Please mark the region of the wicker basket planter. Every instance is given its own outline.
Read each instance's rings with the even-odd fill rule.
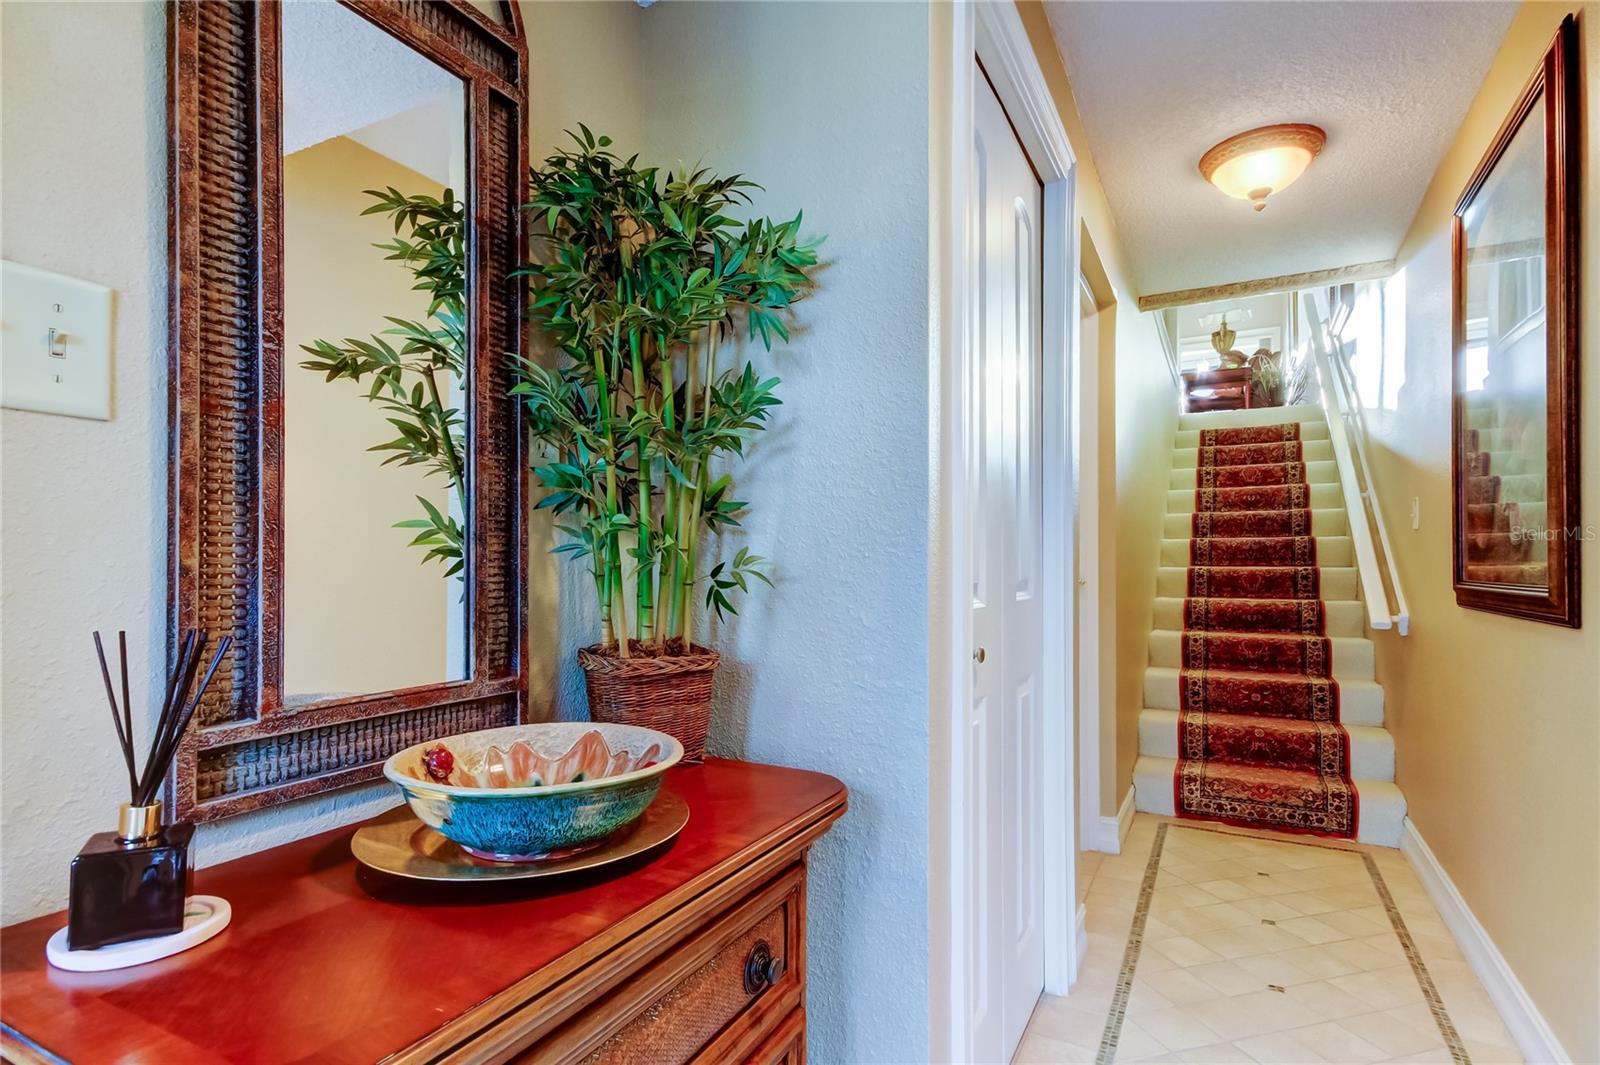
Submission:
[[[693,644],[688,654],[674,653],[680,648],[669,643],[666,654],[658,655],[653,644],[630,643],[631,658],[623,659],[597,645],[581,649],[577,657],[585,673],[591,718],[599,722],[633,724],[653,728],[676,737],[685,747],[685,762],[703,761],[712,705],[712,679],[720,660],[717,652]]]

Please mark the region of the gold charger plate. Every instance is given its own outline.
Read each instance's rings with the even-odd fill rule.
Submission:
[[[399,807],[360,827],[351,840],[351,852],[360,863],[385,873],[406,878],[434,881],[478,881],[540,878],[596,868],[636,856],[675,837],[688,821],[688,804],[675,793],[663,790],[639,817],[594,848],[566,858],[544,862],[508,863],[484,861],[467,854],[460,846],[418,820],[407,805]]]

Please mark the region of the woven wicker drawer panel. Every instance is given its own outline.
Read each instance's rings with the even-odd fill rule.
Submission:
[[[804,875],[795,870],[758,891],[704,931],[686,940],[569,1024],[554,1043],[538,1049],[531,1060],[547,1060],[552,1050],[557,1060],[582,1060],[587,1065],[673,1065],[694,1060],[742,1059],[768,1038],[802,1001],[799,941],[802,937]],[[747,968],[753,955],[781,958],[782,970],[775,980],[747,981]]]

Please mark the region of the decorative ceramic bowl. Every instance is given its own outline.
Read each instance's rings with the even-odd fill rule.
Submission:
[[[681,743],[670,735],[640,726],[607,723],[567,722],[514,726],[460,734],[413,745],[390,757],[383,765],[384,775],[398,786],[417,817],[474,856],[485,860],[520,862],[564,858],[593,846],[638,817],[658,794],[664,771],[684,757]]]

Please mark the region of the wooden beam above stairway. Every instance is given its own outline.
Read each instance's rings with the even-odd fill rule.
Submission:
[[[1386,277],[1394,273],[1397,263],[1392,259],[1347,266],[1140,296],[1138,302],[1139,311],[1151,311],[1241,296],[1249,296]]]

